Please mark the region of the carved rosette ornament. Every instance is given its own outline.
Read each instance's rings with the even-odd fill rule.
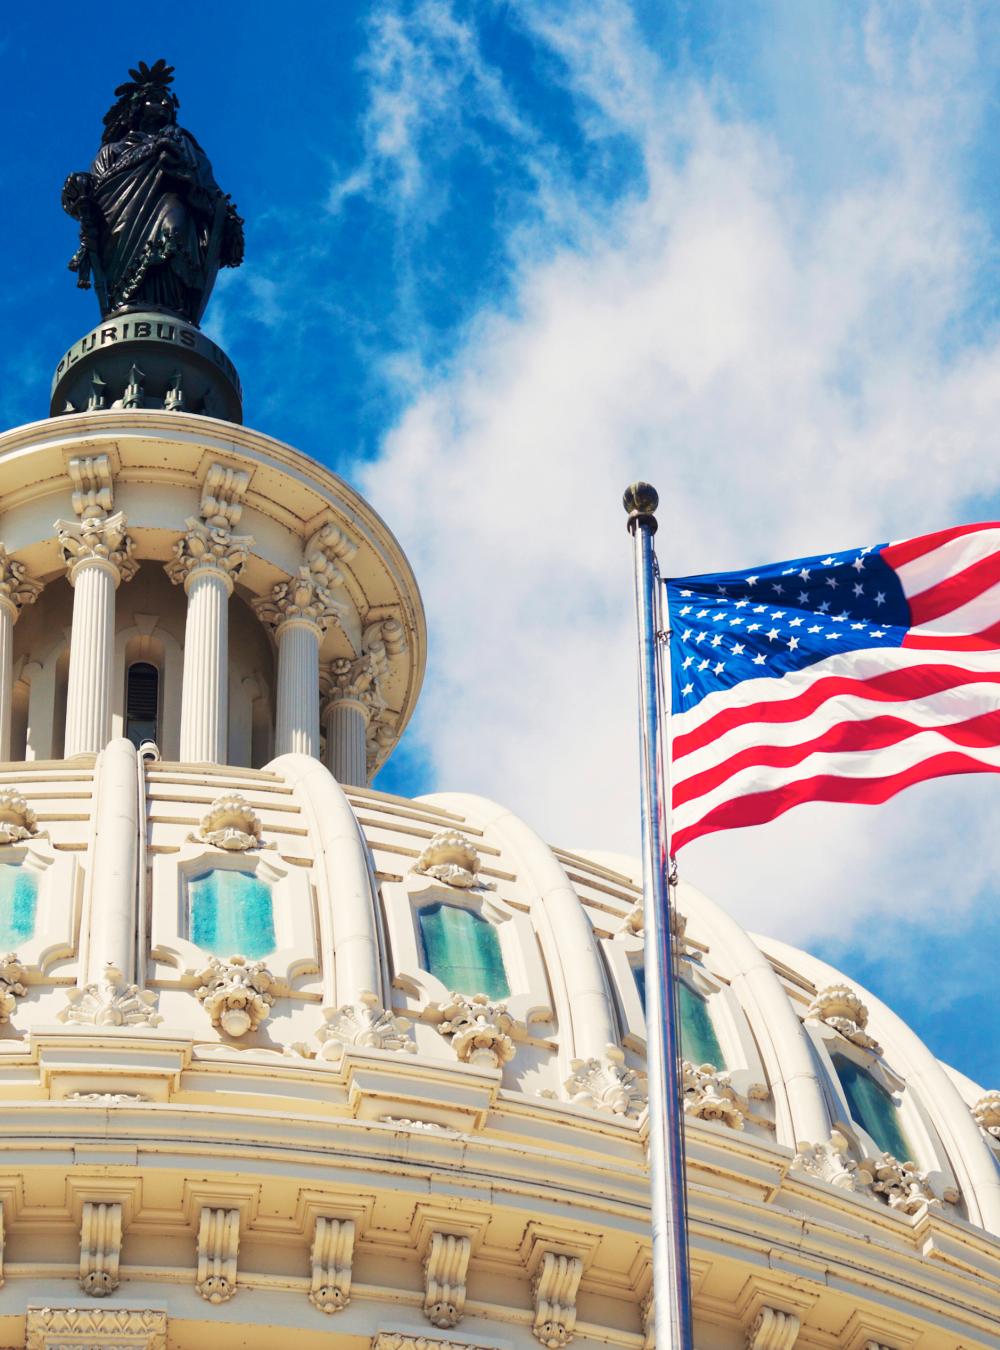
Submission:
[[[428,875],[448,885],[461,889],[493,889],[493,884],[482,880],[479,876],[481,861],[477,850],[465,836],[454,830],[445,830],[435,835],[427,844],[410,870],[415,873]]]
[[[187,532],[174,543],[174,558],[165,565],[165,571],[173,584],[184,584],[195,574],[204,569],[215,571],[225,579],[230,588],[241,573],[254,540],[249,536],[234,536],[227,526],[217,526],[193,517],[186,520]]]
[[[199,841],[230,851],[240,852],[261,846],[262,824],[251,806],[241,794],[233,792],[222,796],[215,800],[201,821],[195,838]]]
[[[333,1052],[345,1046],[415,1053],[416,1046],[409,1034],[410,1021],[382,1007],[374,994],[361,994],[357,1003],[322,1009],[325,1023],[315,1034],[321,1045],[316,1058],[330,1058]]]
[[[0,543],[0,603],[6,602],[14,620],[25,605],[34,603],[43,588],[41,583],[28,578],[25,565],[10,556],[5,546]]]
[[[510,1034],[517,1024],[502,1001],[493,1002],[484,994],[468,995],[453,993],[447,1003],[441,1008],[442,1020],[437,1026],[441,1034],[450,1038],[457,1057],[463,1062],[499,1069],[514,1058],[516,1047]]]
[[[104,563],[113,569],[118,579],[129,582],[138,570],[138,564],[133,559],[134,543],[128,532],[125,514],[120,511],[113,515],[102,517],[86,517],[76,522],[58,521],[55,526],[59,537],[59,547],[72,584],[77,568],[88,563]]]
[[[641,1114],[647,1103],[646,1091],[637,1072],[625,1066],[623,1051],[614,1045],[607,1045],[603,1058],[575,1059],[571,1061],[572,1074],[564,1083],[566,1095],[572,1103],[596,1110],[633,1118]]]
[[[772,1122],[754,1113],[750,1104],[752,1100],[765,1100],[771,1095],[764,1084],[752,1084],[744,1097],[734,1090],[729,1072],[720,1071],[712,1064],[695,1065],[685,1060],[682,1065],[682,1089],[684,1112],[694,1118],[720,1122],[735,1130],[742,1130],[746,1122],[773,1127]]]
[[[56,1014],[61,1021],[77,1024],[107,1027],[122,1027],[140,1025],[156,1026],[164,1019],[155,1009],[157,995],[153,992],[122,981],[122,972],[109,963],[103,972],[101,982],[67,990],[68,1006]]]
[[[16,999],[26,995],[27,990],[22,981],[25,971],[16,954],[9,953],[0,958],[0,1024],[7,1023],[16,1009]]]
[[[237,1291],[237,1267],[240,1227],[240,1210],[213,1208],[206,1206],[201,1209],[197,1249],[196,1290],[206,1301],[216,1305],[231,1299]]]
[[[0,847],[19,842],[37,834],[37,820],[35,814],[22,795],[13,788],[0,789]]]
[[[118,1202],[105,1203],[88,1201],[83,1204],[79,1280],[82,1291],[93,1297],[107,1297],[119,1287],[119,1268],[122,1237],[122,1204]]]
[[[868,1189],[872,1184],[873,1175],[850,1156],[850,1145],[847,1137],[835,1128],[826,1142],[814,1144],[800,1144],[791,1165],[793,1170],[802,1171],[820,1180],[844,1190],[853,1191]]]
[[[330,1314],[340,1311],[350,1303],[355,1235],[355,1221],[317,1216],[311,1252],[311,1283],[308,1297],[311,1303],[322,1312]]]
[[[1000,1091],[993,1090],[984,1094],[971,1108],[973,1116],[979,1126],[989,1135],[995,1139],[1000,1140]]]
[[[866,1032],[869,1012],[856,993],[847,984],[835,984],[819,990],[806,1010],[806,1018],[815,1019],[831,1027],[852,1043],[877,1055],[882,1055],[882,1047]]]
[[[197,977],[203,982],[194,992],[215,1025],[230,1036],[238,1037],[257,1029],[269,1015],[275,996],[270,992],[275,984],[275,977],[262,961],[250,963],[242,956],[235,955],[226,960],[213,957]]]

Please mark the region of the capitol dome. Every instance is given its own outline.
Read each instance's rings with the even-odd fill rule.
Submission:
[[[637,863],[551,845],[505,806],[457,791],[404,800],[370,786],[411,718],[425,670],[426,630],[417,582],[389,527],[350,485],[303,453],[242,425],[239,383],[231,364],[187,319],[138,305],[119,311],[66,353],[56,373],[51,418],[0,435],[0,954],[0,1346],[216,1347],[341,1346],[346,1350],[652,1349],[642,896]],[[908,1027],[849,977],[778,941],[750,935],[707,897],[680,883],[675,911],[695,1336],[698,1349],[923,1350],[1000,1346],[1000,1098],[941,1065]]]

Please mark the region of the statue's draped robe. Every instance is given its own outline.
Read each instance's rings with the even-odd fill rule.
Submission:
[[[178,127],[151,134],[131,132],[123,139],[103,146],[92,166],[93,199],[103,220],[100,243],[100,264],[107,284],[111,311],[124,306],[164,307],[198,323],[218,271],[221,238],[227,202],[214,180],[209,162],[193,137]],[[177,155],[164,159],[162,153],[166,142],[176,148]]]

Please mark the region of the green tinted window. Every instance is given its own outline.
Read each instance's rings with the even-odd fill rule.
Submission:
[[[681,1031],[681,1051],[684,1059],[697,1065],[709,1063],[720,1069],[725,1067],[725,1060],[708,1011],[707,1000],[695,992],[685,982],[679,981],[679,996]],[[640,964],[631,967],[644,1012],[646,1004],[646,986],[644,966]]]
[[[0,946],[9,950],[15,949],[18,943],[28,940],[34,935],[38,886],[36,875],[21,864],[15,863],[0,864]]]
[[[900,1123],[898,1111],[889,1092],[863,1067],[842,1055],[832,1055],[832,1061],[849,1107],[851,1118],[865,1129],[880,1149],[892,1155],[899,1161],[910,1161],[911,1153]]]
[[[226,869],[212,869],[192,878],[188,884],[189,918],[191,940],[199,947],[217,956],[242,955],[254,960],[264,957],[275,950],[276,944],[270,886],[254,874]]]
[[[438,902],[421,908],[418,912],[418,923],[423,950],[424,967],[451,991],[467,994],[484,993],[493,999],[509,996],[510,990],[502,959],[499,937],[495,927],[480,916],[464,908]]]

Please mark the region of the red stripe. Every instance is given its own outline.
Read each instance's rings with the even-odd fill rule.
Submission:
[[[1000,582],[1000,550],[912,597],[908,597],[912,627],[927,622],[949,613],[979,596],[984,591]]]
[[[777,724],[800,720],[831,698],[844,694],[865,698],[873,702],[901,702],[971,683],[1000,683],[1000,671],[984,673],[950,665],[926,664],[910,668],[888,671],[865,680],[846,676],[832,675],[814,679],[800,694],[781,700],[767,700],[744,706],[728,705],[689,732],[678,735],[673,742],[673,763],[717,739],[733,727],[753,722]],[[903,645],[924,645],[910,642],[909,635]]]
[[[830,775],[820,775],[764,792],[741,797],[718,805],[700,821],[676,833],[670,843],[675,853],[686,844],[703,835],[722,830],[769,822],[799,804],[811,801],[823,801],[862,804],[880,804],[908,786],[931,778],[961,774],[999,772],[997,766],[988,765],[959,752],[949,751],[889,776],[859,780]]]
[[[1000,528],[1000,522],[983,522],[952,527],[929,534],[890,544],[881,550],[879,555],[890,567],[897,569],[932,551],[955,538],[983,530]]]
[[[881,716],[862,721],[845,721],[826,729],[812,740],[789,746],[750,746],[725,760],[676,784],[672,795],[675,808],[709,792],[743,769],[757,766],[779,768],[793,767],[814,753],[873,752],[895,745],[923,732],[936,732],[956,744],[974,749],[1000,745],[1000,709],[960,721],[932,726],[921,726],[899,717]]]
[[[953,635],[938,633],[923,634],[912,630],[905,635],[901,644],[904,648],[917,650],[954,651],[992,651],[1000,647],[1000,620],[996,623],[976,634],[967,634]]]

